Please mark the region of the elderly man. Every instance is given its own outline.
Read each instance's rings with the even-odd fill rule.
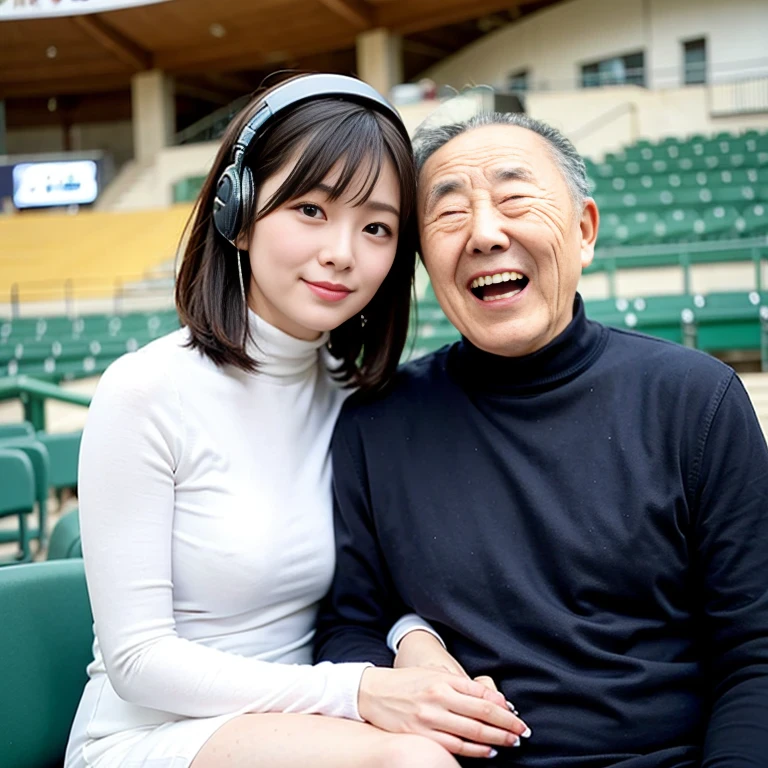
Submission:
[[[321,659],[392,664],[385,633],[395,619],[410,611],[431,623],[458,665],[429,633],[415,630],[402,639],[396,664],[435,664],[492,678],[533,731],[518,749],[504,749],[488,764],[580,768],[754,768],[768,765],[768,450],[746,393],[732,370],[711,357],[663,341],[605,327],[586,319],[576,283],[592,258],[599,214],[587,191],[584,165],[571,144],[554,130],[526,117],[491,115],[417,136],[421,252],[441,306],[463,340],[404,367],[389,391],[374,402],[349,401],[338,424],[333,447],[338,547],[337,575],[320,620],[316,650]],[[396,647],[408,626],[390,641]]]

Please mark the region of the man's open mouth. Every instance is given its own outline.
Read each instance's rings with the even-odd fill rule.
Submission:
[[[479,276],[471,282],[469,287],[472,293],[479,299],[489,302],[510,298],[521,292],[528,285],[529,279],[521,273],[514,271],[505,271]]]

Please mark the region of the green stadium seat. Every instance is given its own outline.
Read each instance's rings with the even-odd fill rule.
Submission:
[[[73,488],[77,487],[79,451],[82,435],[81,431],[66,433],[50,433],[39,431],[36,438],[47,447],[50,458],[50,485],[55,491],[60,491],[66,488]]]
[[[712,202],[716,204],[732,204],[740,207],[749,203],[754,202],[761,198],[761,191],[751,186],[745,185],[735,186],[727,186],[713,187],[711,191]]]
[[[742,236],[751,236],[751,237],[768,234],[768,203],[759,203],[749,206],[743,210],[740,219],[736,223],[736,227]]]
[[[739,219],[739,213],[737,209],[729,206],[716,206],[705,211],[701,219],[703,230],[700,234],[705,238],[709,239],[718,238],[735,238],[740,236],[736,226]]]
[[[24,421],[22,422],[14,423],[0,424],[0,439],[23,437],[34,437],[35,433],[34,428],[30,422]]]
[[[35,484],[35,493],[38,510],[39,527],[27,530],[28,539],[38,539],[41,548],[45,548],[47,537],[47,507],[49,488],[50,466],[50,460],[48,452],[45,446],[33,437],[26,436],[0,438],[0,449],[20,450],[27,456],[31,463],[33,469]],[[14,532],[0,531],[0,541],[17,541],[19,536]]]
[[[51,534],[47,555],[48,560],[82,558],[82,551],[78,509],[73,509],[60,517]]]
[[[638,297],[631,302],[631,326],[642,332],[679,343],[685,342],[683,327],[683,313],[692,309],[693,304],[692,297],[685,295],[664,295],[658,296]]]
[[[657,236],[655,232],[655,227],[659,220],[659,216],[654,212],[638,211],[622,219],[622,223],[616,230],[616,236],[621,244],[630,245],[638,245],[657,241]]]
[[[0,561],[0,565],[7,565],[31,559],[27,523],[27,516],[34,511],[35,501],[35,479],[33,466],[27,455],[20,449],[0,448],[0,476],[3,480],[0,496],[0,517],[14,516],[18,518],[18,528],[13,537],[19,544],[19,553],[12,561]],[[4,631],[0,634],[7,633],[7,629],[12,624],[3,624]]]
[[[4,569],[0,578],[0,655],[3,661],[3,682],[0,688],[0,763],[9,768],[51,768],[62,765],[70,728],[87,679],[86,668],[92,659],[93,623],[81,558],[17,565]]]
[[[626,322],[626,318],[630,310],[630,304],[626,299],[620,298],[616,299],[610,298],[609,299],[599,300],[592,299],[585,301],[585,311],[588,318],[613,327],[624,328],[629,327]],[[634,323],[630,318],[630,324]]]
[[[694,297],[694,324],[696,331],[696,344],[699,349],[710,352],[726,350],[760,350],[761,336],[760,310],[762,303],[760,293],[756,292],[733,292],[711,293],[704,296],[698,295]]]
[[[664,214],[663,221],[659,222],[656,231],[661,241],[666,242],[683,242],[697,239],[694,227],[696,221],[700,220],[699,214],[691,209],[676,208]]]

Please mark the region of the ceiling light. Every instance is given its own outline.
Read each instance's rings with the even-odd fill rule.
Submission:
[[[219,39],[223,38],[226,34],[226,29],[222,24],[218,23],[212,23],[209,28],[209,31],[212,36]]]
[[[56,46],[52,45],[46,49],[46,54],[47,58],[52,59],[56,58],[58,54],[58,50]]]

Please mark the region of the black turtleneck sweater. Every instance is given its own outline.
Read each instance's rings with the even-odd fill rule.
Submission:
[[[342,412],[333,442],[338,562],[334,585],[320,613],[317,658],[392,664],[385,642],[387,630],[403,613],[414,611],[431,622],[469,675],[490,674],[532,728],[533,738],[483,765],[591,768],[739,768],[768,766],[768,450],[746,393],[732,370],[710,357],[673,344],[589,322],[577,297],[573,323],[547,347],[525,358],[500,358],[480,351],[465,340],[403,367],[388,395],[372,402],[349,401]]]

